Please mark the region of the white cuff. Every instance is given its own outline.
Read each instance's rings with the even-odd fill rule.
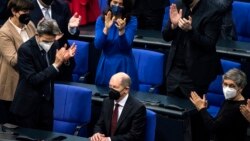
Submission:
[[[68,30],[71,35],[74,35],[76,33],[77,29],[77,27],[69,27],[68,25]]]
[[[53,67],[57,70],[58,73],[59,71],[59,70],[54,63],[53,65],[52,63]]]

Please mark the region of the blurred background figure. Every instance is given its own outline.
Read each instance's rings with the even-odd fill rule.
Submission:
[[[4,24],[7,19],[8,19],[9,15],[7,11],[7,5],[9,0],[1,0],[0,3],[0,27]]]
[[[237,69],[231,69],[223,75],[223,80],[222,84],[224,96],[225,96],[225,100],[217,116],[214,119],[207,111],[207,107],[208,103],[207,103],[205,95],[204,94],[202,99],[195,91],[191,92],[191,96],[190,99],[197,109],[201,115],[206,126],[214,137],[214,141],[244,141],[246,137],[247,129],[248,125],[247,121],[242,115],[239,108],[240,106],[241,105],[246,103],[246,101],[242,94],[242,92],[245,87],[247,83],[247,81],[245,73]]]
[[[125,72],[131,77],[132,81],[132,85],[131,89],[136,90],[138,89],[138,77],[134,57],[132,53],[132,45],[133,41],[137,28],[137,20],[135,16],[131,16],[132,0],[108,0],[109,6],[108,10],[102,15],[98,17],[96,24],[95,31],[95,35],[94,44],[97,49],[101,49],[102,53],[97,67],[96,73],[95,84],[105,86],[109,86],[109,81],[112,75],[118,72]]]
[[[237,38],[235,26],[232,15],[232,6],[233,0],[213,0],[213,1],[218,7],[218,8],[224,16],[223,17],[221,28],[221,34],[220,38],[222,39],[233,40],[237,40]]]
[[[0,123],[10,122],[9,111],[10,106],[14,96],[19,77],[17,63],[17,52],[21,44],[25,42],[29,39],[35,35],[36,30],[34,24],[30,20],[30,11],[34,8],[32,3],[28,0],[9,0],[8,7],[8,12],[3,15],[10,15],[10,16],[1,28],[0,31],[0,116]]]
[[[160,31],[162,26],[162,22],[165,11],[165,7],[169,5],[169,0],[134,0],[133,13],[138,19],[138,29],[158,30]]]

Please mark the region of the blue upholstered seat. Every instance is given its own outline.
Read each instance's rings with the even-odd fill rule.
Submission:
[[[250,42],[250,10],[250,3],[246,2],[233,1],[233,12],[232,10],[233,19],[235,24],[237,35],[237,37],[239,41],[243,41]]]
[[[139,91],[150,92],[157,92],[157,89],[154,88],[156,88],[161,85],[162,85],[163,81],[164,67],[164,58],[165,58],[163,53],[161,53],[153,51],[141,49],[132,49],[133,54],[135,59],[136,65],[138,71],[139,85]]]
[[[155,137],[156,121],[156,113],[152,111],[147,109],[146,112],[146,121],[147,119],[146,126],[145,141],[155,141]]]
[[[208,104],[209,104],[208,112],[214,117],[216,116],[225,98],[224,97],[222,89],[222,75],[218,75],[216,79],[210,84],[209,89],[207,95]],[[241,68],[241,64],[237,62],[226,60],[221,59],[221,62],[223,70],[224,73],[233,68],[237,68],[239,69]]]
[[[90,121],[91,117],[91,101],[92,91],[86,88],[68,85],[62,84],[55,84],[54,89],[54,124],[53,131],[63,133],[71,134],[75,134],[78,127],[80,129],[78,135],[87,137],[87,125]]]
[[[76,64],[72,74],[72,81],[77,82],[82,82],[86,81],[86,76],[88,73],[88,61],[89,55],[88,57],[89,51],[89,43],[84,41],[72,40],[68,40],[68,41],[71,46],[74,42],[77,46],[77,48],[76,53],[74,57],[75,61]]]

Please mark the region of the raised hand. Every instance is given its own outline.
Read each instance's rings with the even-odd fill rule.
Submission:
[[[207,101],[205,96],[204,94],[202,100],[199,95],[194,91],[192,91],[191,94],[190,99],[193,104],[194,104],[198,111],[202,109],[207,107]]]
[[[244,117],[248,120],[249,123],[250,121],[250,98],[249,100],[248,98],[247,103],[246,105],[240,105],[240,111]]]
[[[70,28],[75,28],[79,26],[81,19],[81,17],[77,12],[75,13],[74,14],[70,19],[69,24],[68,24]]]
[[[191,30],[192,28],[192,19],[190,15],[188,18],[189,19],[183,18],[181,18],[178,23],[178,25],[182,30],[187,31]]]
[[[66,52],[66,49],[67,45],[63,45],[65,46],[56,51],[55,61],[54,61],[53,65],[57,68],[61,66],[64,61],[64,56]]]
[[[119,31],[119,35],[121,35],[125,33],[126,19],[125,17],[124,19],[118,18],[116,21],[115,27],[116,26],[117,27]]]
[[[176,4],[171,4],[169,12],[170,14],[170,18],[173,28],[176,28],[178,25],[179,20],[182,18],[182,9],[179,10],[179,12],[176,6]]]
[[[112,17],[111,11],[108,11],[106,15],[105,16],[105,26],[103,30],[104,33],[107,34],[109,29],[113,24],[115,20],[115,16]]]
[[[74,57],[77,47],[74,42],[70,47],[71,48],[68,48],[65,52],[64,57],[64,61],[68,61],[70,58]]]

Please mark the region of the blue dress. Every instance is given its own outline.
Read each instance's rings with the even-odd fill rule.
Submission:
[[[118,72],[124,72],[128,74],[131,78],[132,84],[132,89],[134,90],[138,90],[138,76],[136,67],[134,57],[132,53],[132,45],[135,33],[136,33],[137,27],[137,21],[136,17],[131,16],[130,20],[127,24],[125,28],[125,33],[121,36],[119,36],[117,27],[116,27],[114,23],[110,28],[107,35],[103,34],[103,29],[105,25],[101,15],[99,16],[96,22],[95,33],[95,38],[94,43],[96,48],[98,49],[102,49],[102,52],[97,68],[95,81],[96,85],[109,86],[109,81],[112,75]]]

